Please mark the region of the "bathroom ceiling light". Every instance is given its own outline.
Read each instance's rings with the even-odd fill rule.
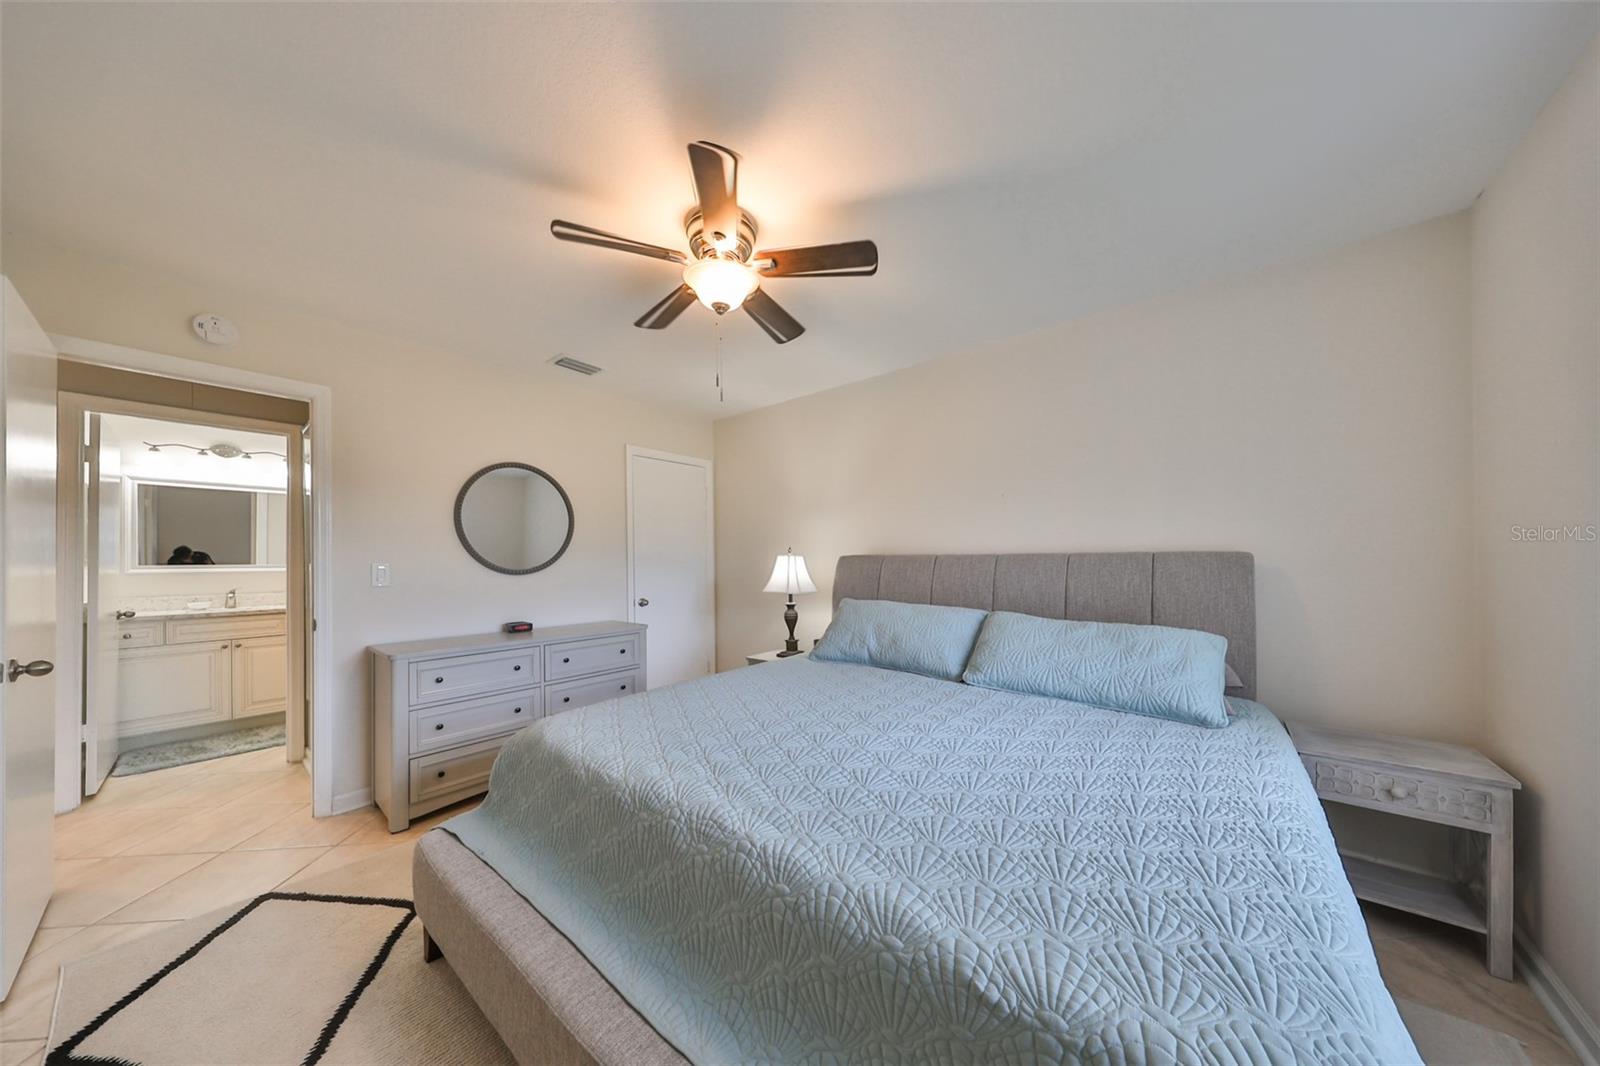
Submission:
[[[260,456],[272,456],[286,461],[285,454],[269,451],[246,451],[233,444],[223,442],[214,444],[208,447],[202,447],[174,442],[155,443],[142,441],[150,452],[160,452],[164,448],[181,448],[193,451],[199,456],[214,456],[226,459],[236,458],[251,459]]]

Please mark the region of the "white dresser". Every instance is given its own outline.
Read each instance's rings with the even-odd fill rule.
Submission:
[[[525,634],[491,634],[371,646],[374,795],[393,832],[404,830],[415,817],[485,791],[495,756],[512,734],[538,718],[643,690],[645,684],[646,626],[617,620],[537,629]]]
[[[283,714],[287,706],[287,640],[284,608],[143,613],[118,623],[117,732],[122,737],[140,736],[270,714]]]

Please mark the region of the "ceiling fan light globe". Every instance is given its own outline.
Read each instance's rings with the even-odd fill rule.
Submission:
[[[733,260],[709,257],[690,263],[684,270],[683,279],[702,304],[719,315],[738,308],[759,285],[759,277],[747,265]]]

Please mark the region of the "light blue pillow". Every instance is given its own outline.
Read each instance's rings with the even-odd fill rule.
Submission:
[[[1224,695],[1226,639],[1206,632],[1158,626],[1054,620],[1006,612],[990,613],[962,678],[970,685],[1051,697],[1207,727],[1223,727],[1229,723]]]
[[[842,598],[830,624],[809,657],[819,660],[867,665],[959,681],[988,612],[976,609]]]

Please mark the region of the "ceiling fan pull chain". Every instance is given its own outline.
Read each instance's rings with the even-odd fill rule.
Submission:
[[[716,368],[715,381],[719,396],[719,403],[724,402],[725,395],[722,383],[723,360],[722,353],[722,340],[720,328],[720,318],[714,320],[716,355]]]

